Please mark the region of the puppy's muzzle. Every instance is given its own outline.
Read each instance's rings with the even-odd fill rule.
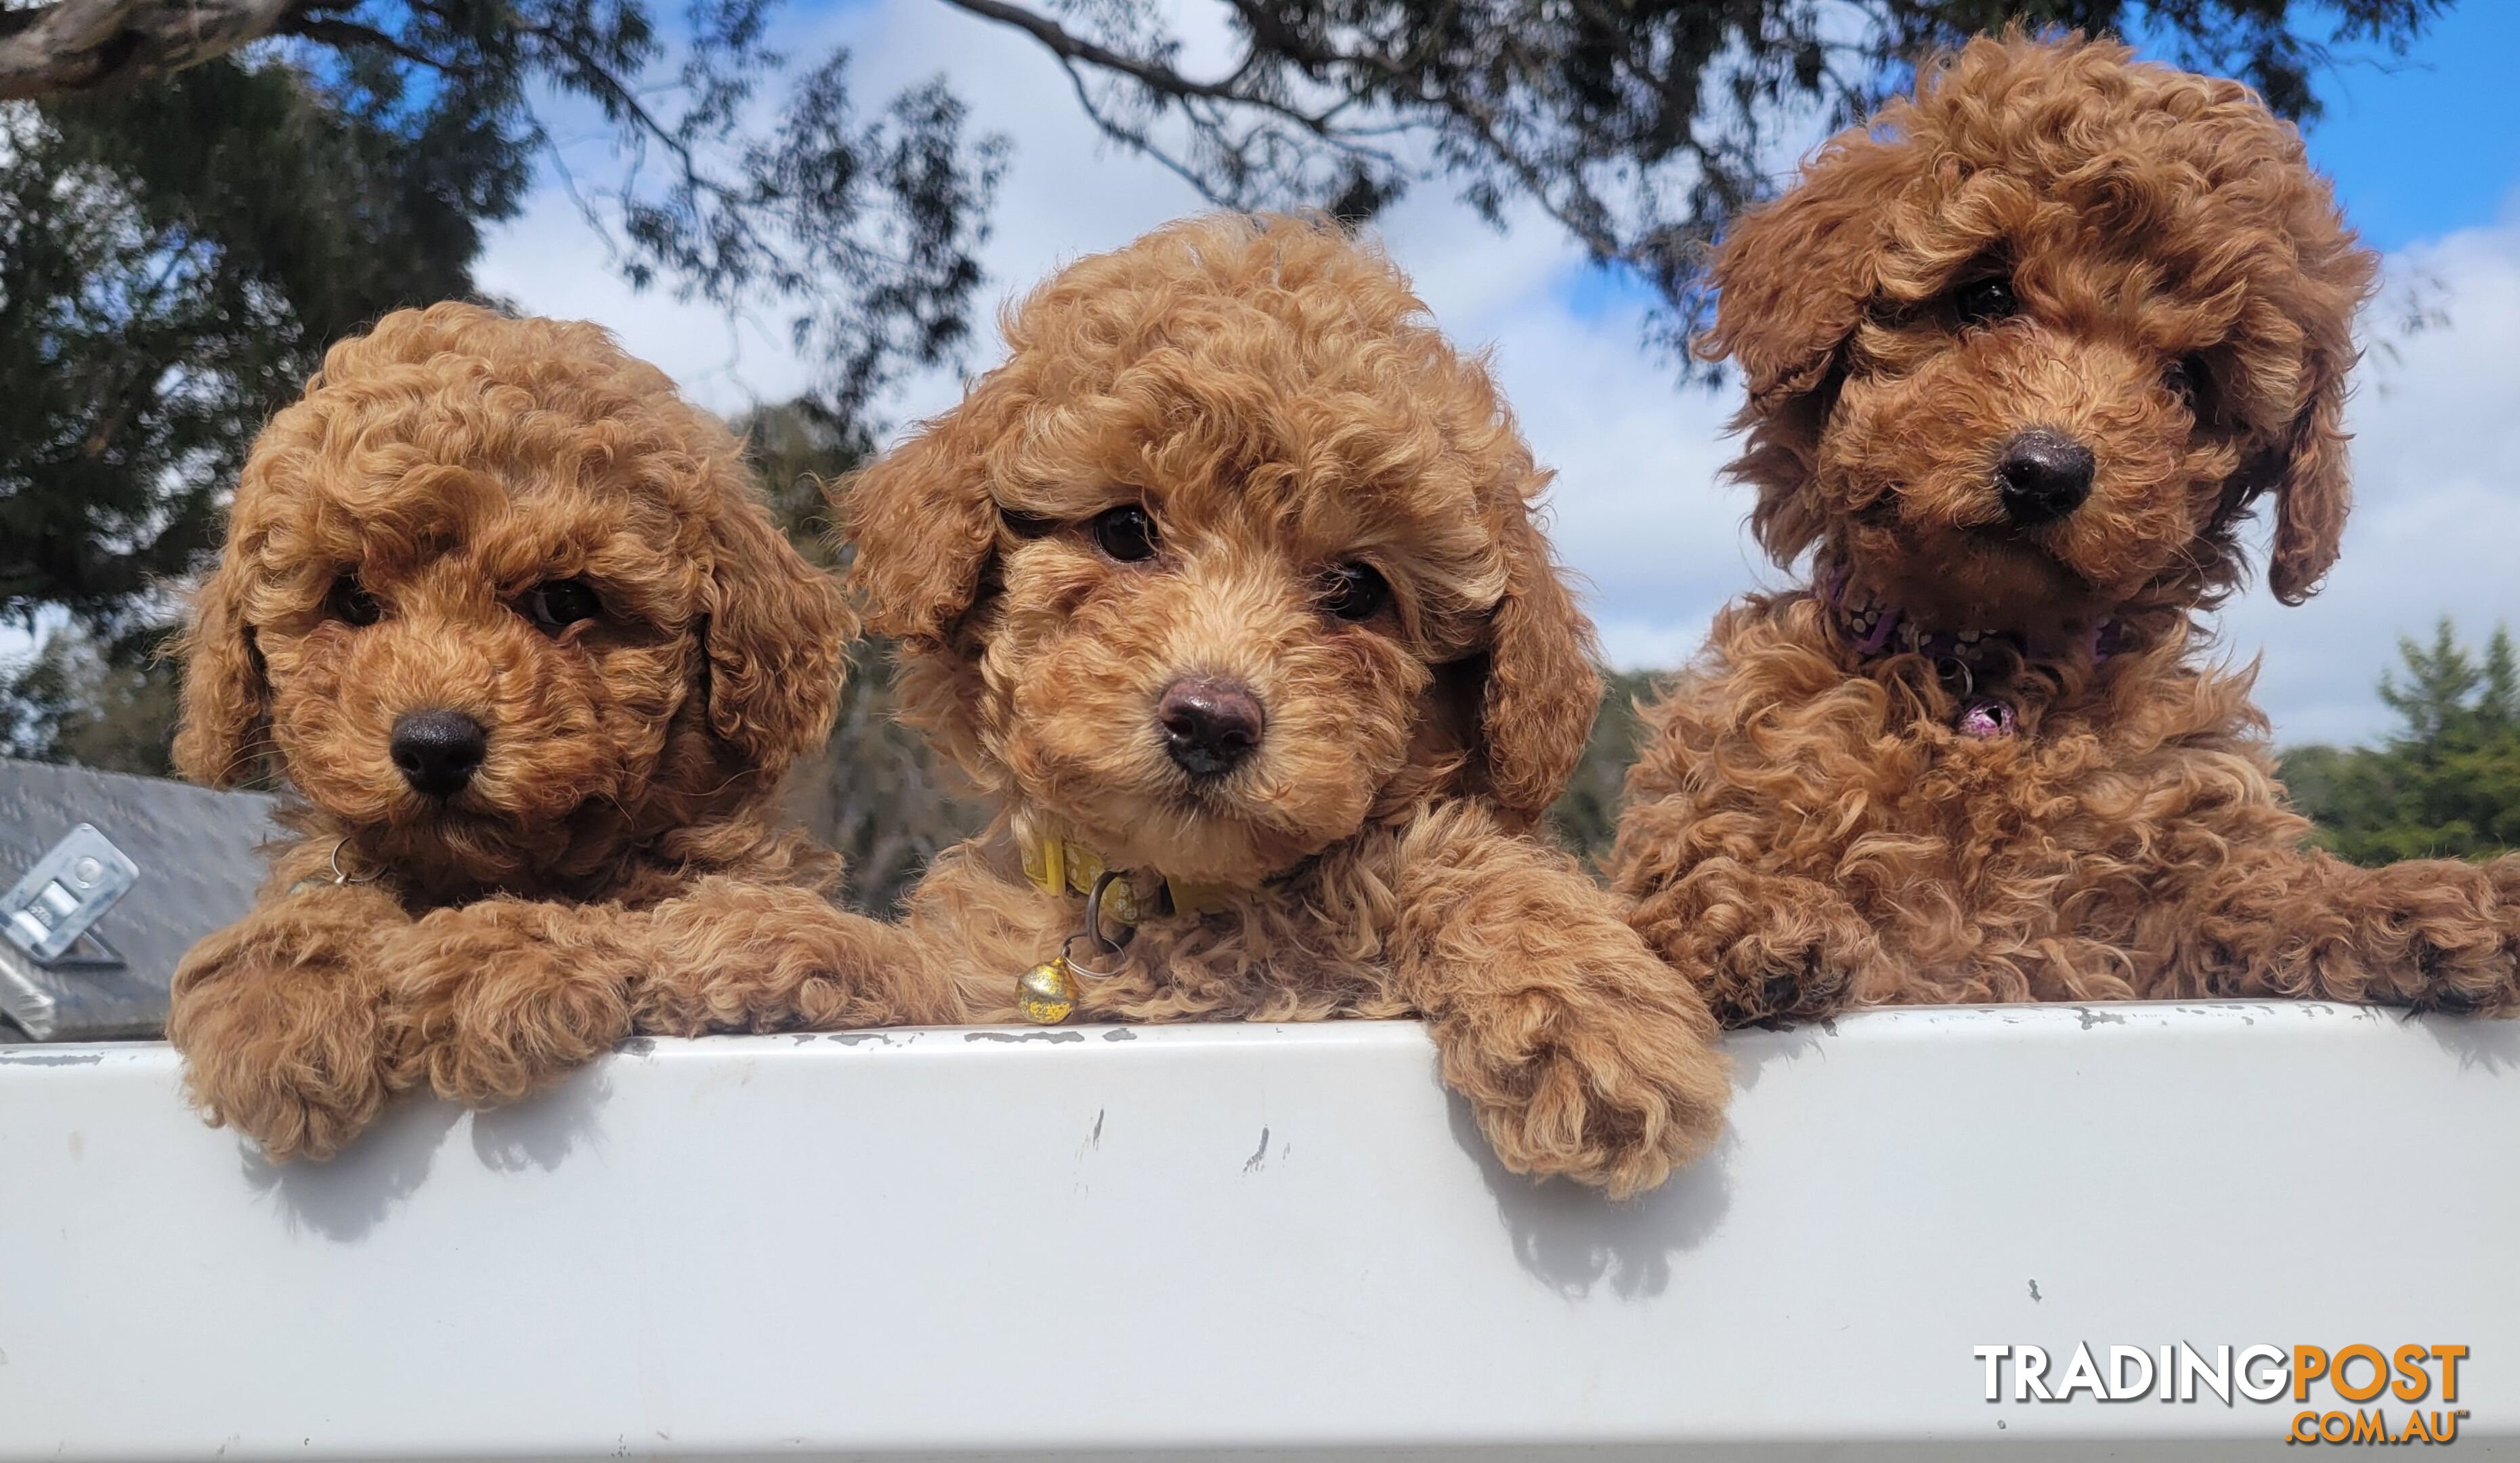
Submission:
[[[1218,778],[1235,769],[1257,748],[1265,727],[1265,715],[1258,700],[1247,687],[1236,681],[1209,677],[1185,677],[1167,686],[1158,703],[1157,716],[1169,757],[1192,778]]]
[[[2008,444],[1997,470],[1999,493],[2009,522],[2020,528],[2040,526],[2066,518],[2089,499],[2096,461],[2089,448],[2058,433],[2035,428],[2016,434]]]
[[[404,713],[394,724],[389,745],[391,758],[413,790],[431,799],[450,799],[464,790],[486,757],[487,732],[476,719],[460,711],[438,709]]]

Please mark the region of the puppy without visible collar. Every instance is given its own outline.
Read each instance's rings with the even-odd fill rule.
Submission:
[[[395,314],[328,353],[322,375],[257,439],[235,496],[227,546],[195,603],[176,759],[189,776],[218,785],[275,772],[294,800],[267,896],[246,920],[200,942],[176,971],[169,1026],[196,1103],[280,1159],[335,1153],[399,1089],[424,1083],[473,1106],[517,1099],[633,1032],[850,1023],[876,995],[887,1016],[947,1020],[957,1009],[942,992],[922,1004],[888,928],[832,907],[838,862],[771,816],[780,772],[829,729],[851,619],[834,585],[800,560],[754,497],[736,440],[596,329],[447,304]]]

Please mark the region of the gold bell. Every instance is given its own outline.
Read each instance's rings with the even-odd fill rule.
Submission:
[[[1018,1003],[1026,1020],[1039,1025],[1057,1025],[1066,1020],[1074,1010],[1079,989],[1063,954],[1025,972],[1018,982]]]

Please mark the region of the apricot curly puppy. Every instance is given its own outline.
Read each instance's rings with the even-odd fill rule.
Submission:
[[[2119,44],[2013,37],[1974,41],[1873,121],[1833,139],[1786,196],[1741,219],[1716,256],[1719,316],[1702,351],[1734,359],[1747,379],[1747,447],[1731,472],[1759,490],[1753,526],[1782,566],[1812,552],[1810,588],[1748,598],[1722,614],[1706,653],[1651,709],[1613,865],[1637,929],[1703,988],[1728,1023],[1824,1015],[1852,1002],[1961,1002],[2267,994],[2503,1012],[2520,974],[2520,860],[2357,868],[2314,849],[2276,783],[2248,671],[2209,665],[2202,622],[2246,572],[2235,536],[2255,500],[2274,500],[2272,588],[2287,604],[2309,597],[2336,557],[2349,500],[2343,407],[2356,313],[2375,275],[2293,132],[2241,85],[2136,63]]]
[[[301,803],[257,909],[192,950],[176,974],[169,1030],[200,1107],[252,1136],[271,1158],[330,1156],[375,1116],[388,1092],[423,1081],[474,1106],[521,1097],[635,1030],[680,1033],[782,1022],[850,1024],[866,1008],[947,1019],[951,1002],[876,984],[916,968],[886,954],[887,928],[832,907],[838,859],[772,821],[770,799],[783,768],[827,734],[853,621],[835,585],[797,557],[753,496],[736,440],[593,326],[506,318],[465,304],[397,313],[331,352],[301,400],[273,419],[244,468],[224,554],[195,605],[176,761],[194,779],[232,785],[271,760]]]
[[[1621,921],[1619,907],[1557,850],[1528,836],[1578,759],[1598,697],[1589,636],[1531,516],[1545,481],[1481,365],[1455,356],[1390,262],[1316,221],[1214,216],[1179,223],[1055,276],[1007,321],[1012,355],[951,411],[861,477],[842,500],[874,626],[898,638],[905,711],[1006,809],[994,832],[943,855],[909,901],[912,932],[977,1020],[1016,1020],[1019,977],[1067,950],[1079,967],[1076,1014],[1121,1021],[1426,1016],[1449,1082],[1468,1096],[1504,1162],[1520,1172],[1565,1173],[1622,1195],[1651,1186],[1713,1140],[1730,1088],[1707,1012]],[[1034,1017],[1063,1015],[1046,972]]]

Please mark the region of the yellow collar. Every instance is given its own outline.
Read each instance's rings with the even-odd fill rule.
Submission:
[[[1136,926],[1144,915],[1195,917],[1230,911],[1232,885],[1190,883],[1158,874],[1133,873],[1113,881],[1105,891],[1103,908],[1121,923]],[[1040,834],[1019,825],[1015,835],[1026,878],[1047,893],[1062,897],[1069,893],[1089,893],[1095,882],[1107,870],[1106,861],[1096,851],[1071,838]]]

